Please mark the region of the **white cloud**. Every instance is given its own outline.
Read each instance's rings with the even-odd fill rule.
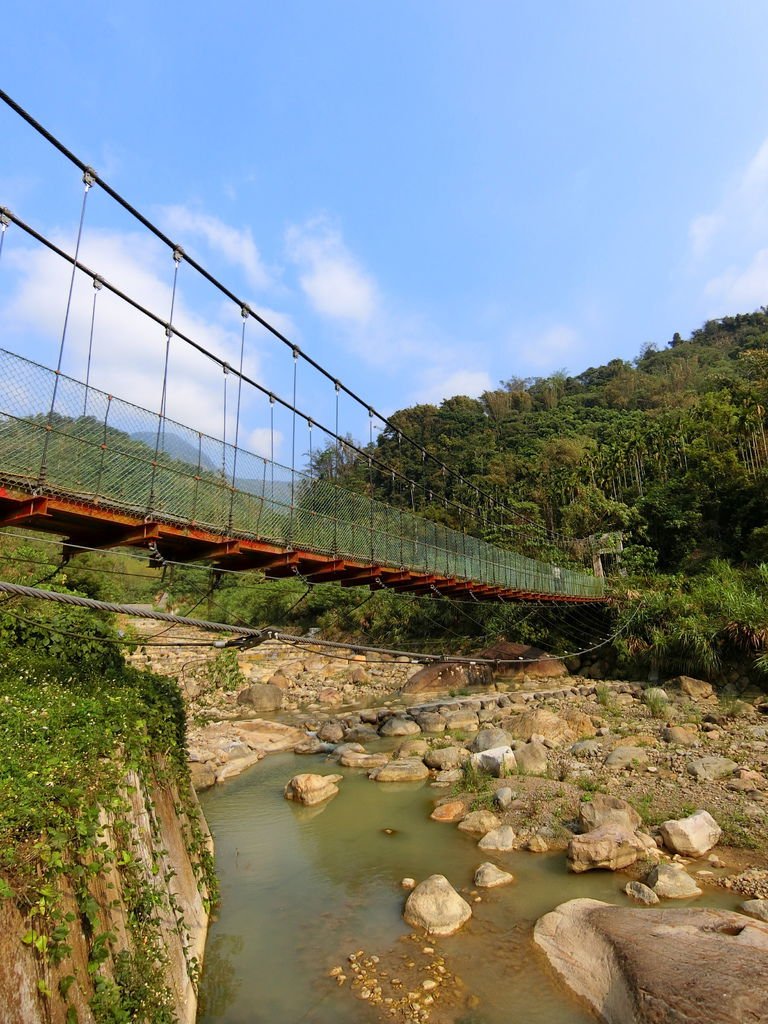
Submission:
[[[484,370],[461,369],[441,371],[440,369],[431,369],[425,375],[426,379],[421,387],[417,389],[412,398],[414,402],[437,404],[447,398],[459,395],[476,397],[493,386],[489,373]]]
[[[361,326],[368,324],[373,318],[379,304],[378,290],[375,282],[348,250],[339,231],[331,226],[326,218],[316,218],[301,225],[294,225],[287,230],[286,240],[289,259],[298,267],[300,285],[314,310],[324,316]]]
[[[763,248],[756,252],[747,266],[742,268],[730,267],[720,275],[708,281],[705,288],[706,294],[717,301],[722,307],[731,310],[737,309],[745,311],[768,304],[768,248]]]
[[[580,334],[572,327],[562,324],[556,324],[526,337],[514,346],[516,356],[530,367],[540,371],[553,371],[569,363],[578,352],[582,344]]]
[[[693,219],[689,227],[689,238],[693,257],[697,260],[702,258],[709,253],[717,234],[724,224],[724,218],[720,213],[701,214]]]
[[[710,317],[748,310],[768,302],[768,250],[764,247],[768,233],[768,138],[766,138],[746,165],[726,187],[720,200],[713,209],[694,218],[689,227],[689,272],[700,281],[702,296],[710,305],[706,312]]]
[[[165,330],[104,288],[97,295],[90,385],[155,413],[160,407],[166,344]],[[70,277],[69,266],[45,249],[16,248],[8,254],[8,266],[15,278],[3,313],[7,346],[55,367]],[[165,321],[170,313],[172,269],[167,250],[143,234],[89,231],[83,240],[80,260]],[[215,363],[174,336],[170,345],[166,414],[180,423],[214,437],[221,437],[224,429],[224,373]],[[240,315],[234,307],[217,319],[207,318],[188,305],[181,283],[176,294],[174,325],[198,343],[236,367],[240,353]],[[77,274],[68,323],[63,371],[76,379],[85,380],[94,290],[90,278]],[[234,438],[237,379],[230,375],[226,378],[228,395],[226,433],[229,441]],[[249,409],[263,405],[248,387],[243,392],[241,409],[245,423],[253,415]],[[244,366],[250,376],[259,379],[259,351],[251,343]],[[153,420],[136,412],[135,430],[144,431]],[[65,248],[67,242],[54,238]]]
[[[272,277],[265,266],[258,248],[253,238],[250,228],[238,229],[214,216],[179,205],[162,208],[162,219],[165,227],[183,247],[186,239],[190,237],[201,237],[211,250],[223,256],[226,261],[242,271],[250,287],[259,290],[271,287]]]
[[[248,450],[267,459],[271,458],[271,454],[274,448],[275,459],[279,458],[279,454],[282,449],[284,437],[282,432],[278,430],[271,431],[269,427],[259,427],[254,429],[249,433],[246,446]]]

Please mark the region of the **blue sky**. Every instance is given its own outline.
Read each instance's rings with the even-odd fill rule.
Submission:
[[[3,87],[224,281],[384,412],[457,393],[477,394],[502,379],[584,368],[690,331],[708,317],[753,309],[768,302],[768,8],[763,1],[684,0],[642,3],[508,0],[250,3],[89,5],[30,0],[8,4],[4,16]],[[0,202],[72,250],[81,189],[77,174],[9,111],[0,108]],[[9,230],[0,276],[7,344],[46,360],[54,349],[66,278]],[[96,191],[89,197],[83,251],[85,261],[166,313],[171,259]],[[105,301],[95,372],[100,385],[151,406],[161,345],[156,336]],[[233,360],[238,344],[238,314],[181,268],[179,317],[191,332]],[[180,353],[170,412],[213,433],[221,417],[208,372]],[[292,388],[290,357],[279,345],[249,328],[249,369],[284,394]],[[76,289],[69,371],[82,366],[91,285],[81,280]],[[300,371],[299,402],[321,420],[332,418],[333,395],[307,372]],[[255,397],[249,407],[249,444],[263,445],[264,413]],[[342,409],[343,425],[362,435],[366,419]]]

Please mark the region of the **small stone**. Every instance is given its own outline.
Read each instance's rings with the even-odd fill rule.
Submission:
[[[401,887],[408,890],[412,890],[416,884],[415,879],[410,877],[406,877],[401,880]]]

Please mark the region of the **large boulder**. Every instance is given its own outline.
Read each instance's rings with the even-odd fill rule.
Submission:
[[[341,722],[331,719],[322,724],[320,728],[317,732],[317,738],[322,741],[330,743],[340,743],[344,737],[344,728]]]
[[[444,732],[446,728],[446,722],[444,717],[438,712],[422,712],[414,714],[414,719],[418,724],[422,732],[426,734],[439,734]]]
[[[648,911],[643,909],[616,907],[592,899],[578,899],[562,904],[539,920],[534,928],[534,940],[570,989],[587,1002],[605,1024],[743,1024],[768,1020],[768,987],[757,980],[765,975],[768,958],[768,925],[722,910],[690,908]]]
[[[683,694],[694,700],[706,700],[714,695],[714,688],[709,682],[685,675],[681,675],[667,681],[668,686],[677,686]]]
[[[497,678],[515,681],[525,675],[538,678],[560,678],[569,674],[563,661],[540,649],[532,646],[500,640],[479,653],[476,657],[506,663],[493,666]]]
[[[479,841],[478,846],[480,849],[504,852],[508,852],[515,849],[517,844],[516,835],[512,827],[508,825],[501,825],[486,833]]]
[[[740,910],[745,914],[758,920],[768,923],[768,899],[751,899],[740,904]]]
[[[633,832],[640,827],[642,820],[640,816],[630,804],[620,798],[600,793],[594,793],[590,799],[582,801],[579,808],[579,821],[582,828],[586,833],[603,825],[612,824]]]
[[[446,722],[446,728],[449,730],[477,731],[479,727],[479,720],[476,712],[468,709],[458,708],[458,709],[445,712],[443,716]]]
[[[666,727],[662,731],[662,737],[665,742],[675,745],[684,746],[694,746],[698,741],[698,735],[693,729],[678,725],[671,725]]]
[[[632,831],[615,824],[604,824],[588,833],[572,837],[567,848],[567,866],[574,874],[596,869],[620,870],[634,863],[645,850],[644,844]]]
[[[702,891],[680,863],[662,863],[655,866],[646,879],[646,883],[660,898],[673,899],[689,899],[701,895]]]
[[[468,687],[487,688],[492,685],[493,675],[490,667],[485,665],[454,664],[448,663],[435,663],[427,666],[413,674],[401,689],[404,694],[417,694],[431,692],[444,692]]]
[[[591,717],[584,712],[576,708],[566,708],[560,712],[560,717],[566,722],[573,732],[583,739],[588,739],[596,736],[597,730]]]
[[[424,757],[424,762],[430,769],[443,770],[457,767],[469,759],[469,753],[465,748],[456,746],[431,749]]]
[[[351,750],[347,750],[337,759],[341,765],[346,767],[363,769],[369,771],[376,769],[383,768],[389,761],[389,756],[385,753],[370,753]]]
[[[497,728],[483,728],[476,735],[469,746],[469,750],[476,753],[498,747],[505,747],[510,745],[511,739],[510,735],[504,730]]]
[[[673,852],[684,856],[699,857],[706,853],[715,846],[721,837],[722,831],[715,820],[706,810],[701,809],[686,818],[665,821],[660,827],[661,836],[666,847]]]
[[[471,764],[497,778],[502,778],[516,769],[517,763],[515,754],[508,745],[487,750],[471,755]]]
[[[423,781],[429,777],[429,770],[421,760],[404,758],[394,760],[372,773],[369,777],[379,783],[414,782]]]
[[[472,811],[464,817],[458,826],[459,830],[472,834],[484,835],[501,825],[501,820],[492,812],[485,810]]]
[[[237,694],[237,704],[247,706],[256,711],[265,712],[277,710],[282,707],[283,699],[283,690],[279,687],[270,683],[262,684],[255,683],[246,687]]]
[[[385,721],[379,729],[379,734],[383,737],[394,737],[416,735],[421,732],[419,725],[412,719],[399,716],[393,716]]]
[[[396,758],[422,758],[427,754],[429,747],[427,740],[420,736],[412,736],[403,740],[398,745],[393,756]]]
[[[318,804],[335,796],[339,792],[337,784],[344,777],[338,774],[325,776],[309,773],[303,773],[295,776],[289,781],[284,790],[284,795],[286,799],[297,801],[308,806]]]
[[[548,760],[547,749],[544,744],[535,740],[531,740],[523,745],[519,745],[514,749],[514,754],[517,770],[527,775],[545,775],[548,768]]]
[[[510,721],[507,726],[508,730],[517,738],[528,740],[535,736],[540,737],[557,745],[572,743],[578,738],[566,721],[552,712],[544,708],[527,711]]]
[[[406,922],[413,927],[424,928],[429,935],[446,936],[454,934],[469,920],[472,914],[471,907],[456,891],[442,874],[434,874],[417,885],[410,894],[406,902],[403,915]]]

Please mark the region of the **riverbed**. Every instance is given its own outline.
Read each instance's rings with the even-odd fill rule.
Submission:
[[[221,884],[221,904],[209,935],[201,991],[200,1024],[350,1024],[387,1019],[385,1007],[374,1008],[358,998],[349,985],[339,986],[329,972],[339,964],[348,972],[348,955],[362,949],[389,966],[416,961],[424,942],[410,943],[411,930],[402,920],[404,876],[420,880],[433,873],[443,874],[473,905],[473,918],[458,934],[447,939],[428,940],[450,973],[461,978],[454,1009],[446,1013],[436,1003],[433,1019],[475,1024],[505,1024],[519,1016],[529,1024],[587,1024],[595,1019],[558,982],[530,938],[536,919],[565,900],[586,896],[628,906],[625,875],[610,872],[566,873],[564,853],[483,854],[473,838],[448,825],[428,820],[435,797],[446,792],[423,784],[375,784],[358,770],[341,768],[321,758],[281,754],[271,756],[238,778],[201,795],[203,809],[215,837],[217,869]],[[308,771],[343,774],[339,796],[319,807],[307,808],[283,799],[283,786],[295,774]],[[473,903],[473,874],[486,858],[515,875],[515,883],[504,888],[478,891],[482,902]],[[724,890],[711,889],[690,904],[736,908],[740,900]]]

